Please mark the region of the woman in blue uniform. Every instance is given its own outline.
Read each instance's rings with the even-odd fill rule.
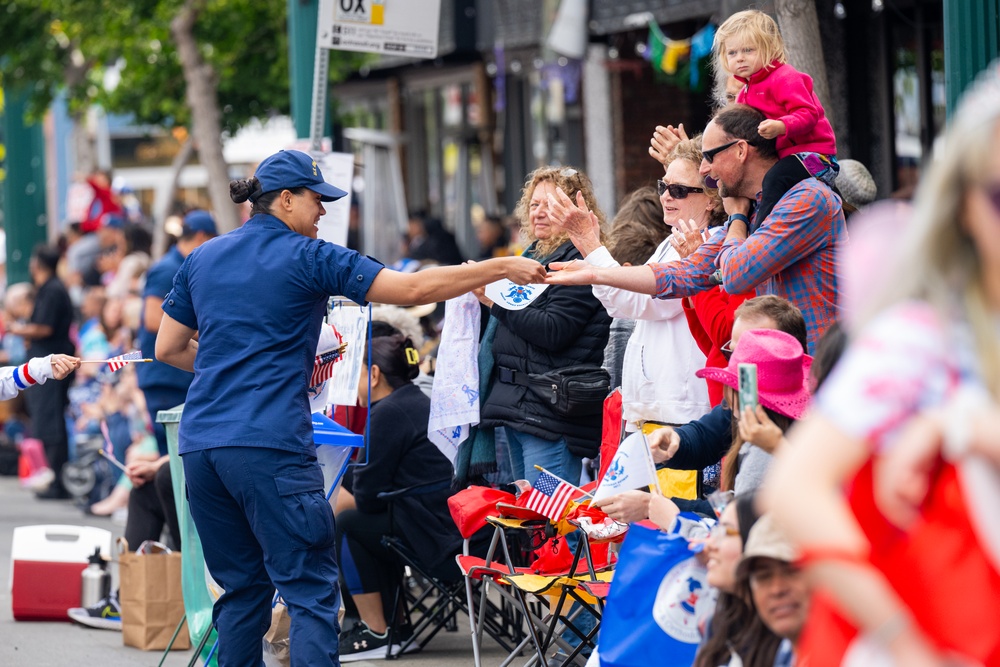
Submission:
[[[225,591],[214,607],[214,620],[220,636],[219,663],[223,666],[261,665],[261,640],[270,622],[270,598],[275,586],[284,597],[292,617],[291,658],[293,666],[338,664],[338,574],[334,554],[334,517],[324,495],[323,477],[315,456],[307,392],[317,341],[329,295],[343,295],[363,305],[367,301],[405,305],[445,300],[505,276],[520,284],[544,281],[543,266],[528,258],[510,257],[459,266],[431,268],[416,274],[401,274],[351,250],[316,239],[318,221],[325,212],[323,205],[347,194],[325,182],[315,161],[299,151],[282,151],[261,162],[253,178],[230,183],[234,202],[252,201],[252,218],[242,227],[208,242],[188,255],[163,303],[164,315],[156,341],[157,359],[194,373],[179,433],[179,449],[184,465],[190,506],[211,574]]]

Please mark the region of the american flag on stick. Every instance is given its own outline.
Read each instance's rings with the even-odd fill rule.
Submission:
[[[316,355],[309,386],[314,387],[320,385],[332,376],[334,364],[342,358],[343,354],[347,347],[347,343],[341,343],[338,347],[323,353]]]
[[[530,509],[554,521],[561,519],[564,512],[578,489],[572,485],[549,473],[543,471],[536,480],[529,494],[525,507]]]
[[[108,363],[109,369],[113,372],[120,370],[130,363],[144,361],[141,352],[137,351],[133,351],[108,359]]]

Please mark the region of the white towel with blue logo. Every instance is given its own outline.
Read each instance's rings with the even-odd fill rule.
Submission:
[[[480,304],[473,294],[469,293],[446,301],[444,324],[440,341],[431,398],[430,415],[428,426],[428,437],[445,455],[453,464],[460,444],[469,436],[471,427],[479,423],[480,419],[478,354],[480,333]]]

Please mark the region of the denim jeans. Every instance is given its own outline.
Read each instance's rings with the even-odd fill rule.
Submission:
[[[582,469],[582,458],[571,454],[564,439],[548,440],[516,430],[510,427],[504,427],[514,479],[524,479],[533,484],[541,472],[533,466],[540,466],[552,474],[574,485],[579,485]]]

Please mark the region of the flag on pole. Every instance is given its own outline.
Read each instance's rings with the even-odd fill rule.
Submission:
[[[132,362],[144,360],[140,351],[133,351],[128,353],[108,359],[108,364],[110,371],[114,372],[119,370]]]
[[[332,376],[334,368],[334,364],[342,358],[343,352],[346,346],[342,345],[337,348],[318,355],[315,358],[312,375],[310,381],[309,386],[314,387],[321,384],[327,380]]]
[[[639,489],[646,486],[656,484],[655,472],[650,462],[650,456],[644,433],[636,432],[628,436],[620,445],[597,489],[594,494],[594,503],[627,490]]]
[[[564,513],[577,489],[572,485],[549,473],[542,471],[534,484],[524,506],[554,521],[558,521]]]

